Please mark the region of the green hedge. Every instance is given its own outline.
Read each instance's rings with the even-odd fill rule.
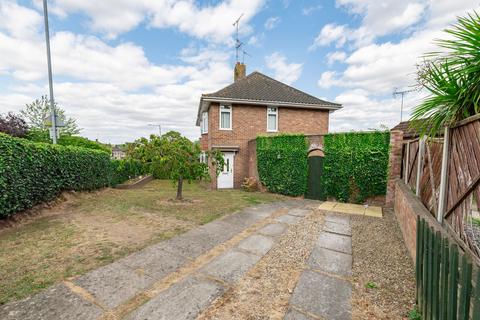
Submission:
[[[126,159],[122,160],[111,160],[112,171],[112,175],[110,183],[113,186],[120,184],[128,180],[146,173],[145,167],[141,161],[133,159]]]
[[[52,200],[63,191],[68,190],[82,191],[95,189],[123,182],[133,172],[139,171],[137,164],[122,164],[110,161],[110,156],[106,152],[76,147],[53,145],[42,143],[35,143],[24,139],[16,138],[0,133],[0,217],[5,217],[29,208],[42,202]]]
[[[256,141],[257,145],[257,164],[259,176],[262,183],[267,187],[269,191],[286,195],[295,196],[304,195],[307,185],[307,157],[308,145],[304,135],[281,135],[270,137],[257,137]]]
[[[360,203],[370,196],[383,195],[386,193],[387,178],[389,151],[389,142],[390,136],[389,132],[379,132],[366,133],[358,132],[335,134],[329,134],[325,136],[324,145],[325,158],[324,159],[324,168],[322,178],[322,188],[325,196],[329,197],[333,197],[340,201],[346,201]]]

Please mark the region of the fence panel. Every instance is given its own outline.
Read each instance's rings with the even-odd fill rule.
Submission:
[[[477,265],[473,265],[469,256],[459,249],[457,245],[450,238],[442,236],[440,232],[433,229],[424,218],[417,218],[417,250],[416,261],[417,303],[424,319],[458,319],[462,320],[477,319],[480,314],[480,273]],[[474,285],[471,279],[475,279],[476,283]]]

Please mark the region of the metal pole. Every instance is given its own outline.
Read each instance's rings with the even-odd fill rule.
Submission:
[[[48,76],[49,80],[50,102],[51,115],[52,125],[52,132],[53,130],[52,140],[53,144],[57,144],[57,135],[56,116],[53,89],[52,67],[51,64],[50,40],[49,33],[48,14],[47,5],[47,0],[43,0],[44,17],[45,31],[46,44],[47,52]]]
[[[439,199],[437,215],[437,222],[442,223],[446,208],[447,189],[448,179],[448,160],[450,133],[450,129],[446,126],[444,136],[444,142],[442,156],[441,177],[440,184]]]
[[[417,196],[420,197],[420,182],[422,173],[423,165],[423,156],[425,145],[426,138],[422,136],[419,140],[419,146],[417,160],[417,164],[416,183],[416,189],[415,191]]]
[[[403,116],[403,106],[404,94],[402,91],[401,96],[401,113],[400,122],[402,122]]]

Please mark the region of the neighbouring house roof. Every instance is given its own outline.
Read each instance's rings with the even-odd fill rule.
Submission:
[[[124,152],[119,146],[115,145],[112,149],[112,152]]]
[[[197,119],[197,125],[200,125],[200,116],[202,112],[208,110],[211,102],[228,103],[232,103],[283,106],[303,108],[333,110],[341,109],[341,104],[334,103],[322,100],[292,87],[256,71],[216,92],[202,95],[200,101]]]
[[[425,119],[417,119],[419,120],[405,121],[401,122],[391,129],[391,131],[395,130],[402,131],[404,139],[410,139],[415,138],[419,136],[418,127],[421,123],[425,121]],[[443,135],[443,131],[437,135],[442,136]]]

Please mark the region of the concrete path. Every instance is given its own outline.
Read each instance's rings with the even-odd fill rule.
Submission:
[[[297,223],[318,207],[318,203],[305,200],[294,200],[256,206],[225,217],[133,254],[116,262],[92,271],[78,278],[55,285],[32,297],[5,305],[0,307],[0,319],[79,319],[142,319],[169,320],[194,319],[247,273],[274,245],[290,226]],[[325,220],[324,230],[320,235],[308,262],[307,268],[301,276],[290,300],[290,307],[285,319],[317,319],[321,317],[329,319],[348,319],[350,315],[350,301],[351,287],[348,279],[351,275],[351,247],[350,226],[348,217],[329,216]]]
[[[351,305],[350,301],[352,288],[351,282],[352,268],[352,251],[350,217],[326,214],[324,226],[308,261],[306,270],[301,275],[290,301],[289,309],[283,320],[309,320],[320,319],[343,320],[351,319]]]

